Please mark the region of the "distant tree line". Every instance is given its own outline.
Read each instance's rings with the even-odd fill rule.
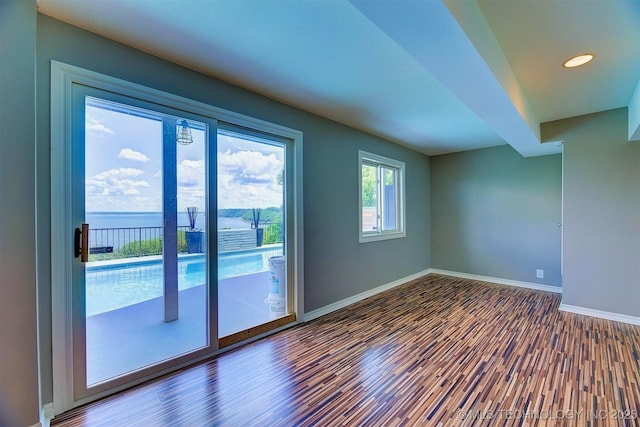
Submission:
[[[250,223],[253,220],[252,209],[248,208],[247,209],[239,208],[233,208],[229,209],[218,209],[218,217],[233,218],[240,218],[245,221]],[[261,208],[260,219],[260,223],[282,223],[282,208],[278,207]]]

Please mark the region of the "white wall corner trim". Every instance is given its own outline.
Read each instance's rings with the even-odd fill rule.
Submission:
[[[375,295],[425,276],[429,273],[429,270],[425,270],[414,274],[377,287],[372,289],[355,295],[333,303],[315,310],[305,313],[304,318],[305,322],[310,321],[350,305]]]
[[[54,406],[53,402],[44,405],[41,409],[40,421],[39,425],[43,427],[48,427],[50,426],[50,422],[54,417],[55,413],[54,410]]]
[[[633,94],[628,107],[628,122],[629,130],[628,137],[629,141],[640,141],[640,79]]]
[[[609,312],[576,306],[561,303],[559,306],[559,310],[577,314],[585,315],[604,319],[619,322],[635,325],[640,325],[640,317],[636,317],[627,315]]]
[[[429,269],[429,274],[437,274],[467,279],[487,282],[504,285],[526,288],[543,291],[557,293],[562,293],[562,287],[512,280],[478,275],[437,269]]]

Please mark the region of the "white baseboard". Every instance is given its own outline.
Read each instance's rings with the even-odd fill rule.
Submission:
[[[377,294],[409,282],[418,278],[431,274],[436,274],[512,286],[557,293],[562,293],[561,287],[498,278],[438,269],[428,269],[423,271],[389,283],[328,305],[304,314],[304,321],[309,321],[317,318]],[[640,317],[626,315],[587,308],[569,305],[561,303],[558,310],[579,314],[636,325],[640,325]]]
[[[609,320],[625,323],[636,325],[640,325],[640,317],[636,317],[632,316],[609,312],[576,306],[561,303],[559,306],[559,310],[577,314],[581,314],[604,319]]]
[[[562,293],[562,288],[560,287],[517,281],[513,280],[496,278],[471,274],[435,269],[429,269],[428,272],[430,273],[482,281],[506,285],[558,293]],[[637,317],[587,308],[569,305],[561,303],[558,310],[579,314],[625,323],[636,325],[640,325],[640,317]]]
[[[304,322],[309,321],[330,313],[337,310],[377,294],[401,285],[429,274],[430,270],[425,270],[420,272],[377,287],[372,289],[336,302],[304,314]]]
[[[429,273],[451,276],[461,278],[481,281],[505,285],[526,288],[557,293],[562,293],[562,288],[560,287],[513,280],[478,275],[437,269],[428,269]]]

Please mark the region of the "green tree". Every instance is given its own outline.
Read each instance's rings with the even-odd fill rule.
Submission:
[[[374,207],[377,205],[376,192],[376,167],[368,165],[362,165],[362,172],[361,170],[362,178],[362,203],[363,207]]]
[[[261,209],[260,223],[278,223],[282,222],[282,208],[272,207]],[[242,215],[242,219],[248,222],[252,222],[252,213],[251,209],[246,209]]]
[[[143,256],[160,255],[163,251],[162,238],[155,238],[141,241],[133,241],[126,244],[112,253],[106,254],[93,254],[89,256],[90,261],[97,261],[113,259]],[[186,253],[187,251],[185,232],[180,229],[177,233],[177,237],[178,253]]]
[[[134,241],[127,244],[115,251],[115,258],[138,256],[161,255],[163,250],[162,238],[155,238],[142,241]],[[177,239],[178,253],[183,253],[187,252],[185,232],[180,229],[177,233]]]

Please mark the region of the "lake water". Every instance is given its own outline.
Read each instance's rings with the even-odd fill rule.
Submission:
[[[86,215],[86,220],[90,225],[90,229],[109,228],[125,228],[148,227],[160,227],[162,224],[162,213],[158,212],[88,212]],[[240,218],[231,218],[223,217],[218,219],[218,229],[249,229],[251,225]],[[178,226],[189,226],[189,221],[186,212],[178,212]],[[205,215],[201,211],[196,218],[196,228],[205,229]]]

